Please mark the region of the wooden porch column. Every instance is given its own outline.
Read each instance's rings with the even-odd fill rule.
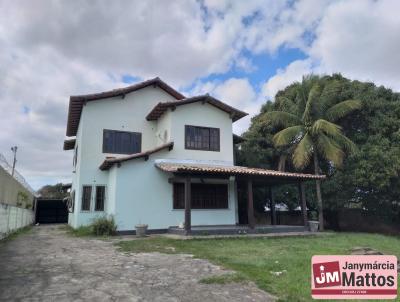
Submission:
[[[247,183],[248,189],[248,224],[251,229],[254,229],[255,227],[254,207],[253,198],[253,185],[252,180],[249,179]]]
[[[270,201],[271,219],[271,223],[272,225],[276,225],[277,221],[275,205],[275,203],[273,191],[273,187],[271,186],[269,186],[269,197]]]
[[[191,233],[191,181],[190,176],[186,176],[185,179],[184,185],[185,197],[185,220],[184,222],[185,234],[188,235]]]
[[[305,187],[304,182],[299,182],[298,189],[299,187],[299,191],[300,203],[303,219],[303,222],[304,226],[308,227],[308,222],[307,209],[306,202]]]

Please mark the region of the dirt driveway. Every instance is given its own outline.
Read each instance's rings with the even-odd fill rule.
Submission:
[[[272,297],[257,288],[252,284],[227,284],[223,285],[198,283],[202,278],[225,273],[222,269],[204,260],[194,259],[188,255],[168,255],[156,253],[140,254],[126,254],[118,251],[111,242],[101,240],[74,238],[69,236],[57,225],[34,227],[32,231],[8,242],[0,244],[0,301],[139,301],[202,301],[273,301]]]

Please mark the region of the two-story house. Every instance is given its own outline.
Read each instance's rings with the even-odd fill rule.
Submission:
[[[73,228],[89,224],[92,219],[100,215],[113,215],[120,231],[133,231],[136,224],[148,224],[151,231],[165,231],[170,227],[184,224],[186,232],[190,232],[192,225],[234,225],[239,223],[238,214],[237,181],[244,180],[249,184],[248,213],[250,227],[254,227],[254,218],[252,200],[252,182],[260,180],[271,183],[313,179],[318,176],[283,172],[234,166],[232,123],[248,114],[232,107],[208,95],[204,95],[187,98],[158,78],[154,78],[128,87],[100,93],[70,97],[66,136],[73,137],[64,141],[64,150],[74,150],[73,169],[69,223]]]

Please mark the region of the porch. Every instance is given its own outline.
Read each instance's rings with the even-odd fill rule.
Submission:
[[[157,162],[156,167],[165,172],[173,173],[174,177],[168,180],[173,183],[176,182],[183,183],[184,223],[184,228],[174,227],[170,227],[168,231],[169,233],[185,235],[224,234],[251,234],[299,232],[303,232],[308,231],[308,221],[305,190],[304,182],[312,180],[321,180],[325,178],[325,175],[318,175],[298,173],[293,173],[262,169],[237,166],[206,165],[202,164],[188,164],[165,162]],[[203,183],[208,180],[215,179],[231,179],[234,178],[236,183],[244,183],[247,191],[247,225],[202,225],[192,226],[191,220],[192,204],[192,185],[194,180],[199,180]],[[302,219],[302,225],[297,226],[285,225],[277,225],[277,217],[275,209],[274,188],[283,184],[293,184],[298,188]],[[254,207],[253,186],[255,183],[263,185],[268,189],[271,213],[271,225],[256,225]]]
[[[255,225],[253,229],[247,225],[209,225],[207,226],[191,226],[191,235],[234,235],[257,234],[286,233],[297,232],[304,232],[308,231],[308,228],[304,226],[280,225]],[[186,230],[178,227],[171,227],[167,230],[169,234],[183,235],[187,234]]]

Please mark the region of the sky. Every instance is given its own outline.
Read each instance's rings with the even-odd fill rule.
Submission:
[[[132,0],[54,1],[0,0],[0,151],[11,163],[12,157],[11,146],[18,145],[17,169],[36,190],[45,184],[70,181],[72,166],[72,152],[62,150],[65,134],[69,96],[97,92],[126,86],[133,83],[158,76],[187,96],[208,93],[231,105],[249,113],[249,117],[234,123],[234,133],[241,134],[248,128],[251,118],[267,100],[274,100],[275,93],[308,73],[329,74],[338,72],[349,78],[372,82],[400,91],[400,0],[349,0],[343,1],[301,0],[297,1],[261,0],[232,1],[216,0],[193,1],[187,0]]]

